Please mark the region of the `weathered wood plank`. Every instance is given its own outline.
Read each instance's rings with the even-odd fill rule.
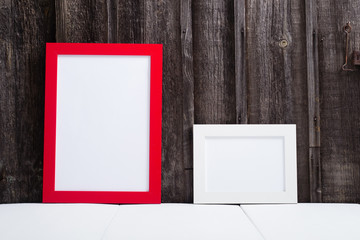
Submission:
[[[41,202],[42,192],[43,133],[44,99],[45,42],[55,40],[55,14],[53,1],[14,1],[0,1],[0,122],[0,203],[25,202]]]
[[[357,0],[329,0],[329,1],[317,1],[318,16],[319,46],[319,70],[321,102],[321,148],[320,153],[322,161],[323,202],[360,202],[360,100],[360,81],[359,72],[345,72],[341,71],[341,66],[343,65],[345,57],[345,34],[343,31],[343,26],[350,21],[352,25],[352,30],[350,34],[350,42],[349,51],[360,48],[360,6]]]
[[[107,0],[107,16],[108,22],[107,26],[108,30],[108,39],[107,39],[109,43],[116,43],[118,39],[118,34],[117,36],[118,28],[118,21],[117,15],[118,5],[118,1],[116,0]]]
[[[232,0],[220,1],[215,0],[205,1],[195,0],[193,3],[193,34],[194,56],[194,75],[195,79],[194,86],[194,90],[195,123],[236,123],[235,83],[234,61],[235,57],[234,28],[234,4]]]
[[[322,202],[322,189],[321,172],[320,145],[320,118],[319,85],[318,52],[318,36],[316,8],[315,2],[310,0],[305,0],[306,16],[306,42],[307,64],[307,75],[308,97],[308,111],[309,133],[309,166],[310,188],[310,202]]]
[[[308,158],[309,154],[308,143],[308,124],[307,95],[306,72],[306,51],[304,27],[305,23],[303,18],[305,9],[304,3],[300,1],[247,1],[246,10],[246,18],[247,26],[246,33],[247,37],[246,42],[246,59],[248,90],[248,123],[285,123],[297,125],[297,136],[298,200],[301,202],[309,202],[309,167]]]
[[[245,64],[246,56],[246,19],[246,11],[245,0],[235,0],[234,3],[235,29],[235,72],[236,110],[236,122],[239,123],[245,124],[248,122],[248,118],[247,114],[248,110],[248,99],[246,72],[246,62]]]
[[[183,126],[184,116],[184,101],[189,97],[185,91],[191,91],[191,89],[184,89],[185,81],[190,81],[191,75],[186,75],[184,79],[183,73],[190,74],[190,58],[182,59],[183,55],[189,53],[189,38],[182,39],[182,26],[186,32],[188,23],[181,23],[185,16],[192,15],[186,12],[182,12],[180,2],[178,1],[149,1],[145,1],[144,16],[145,25],[144,34],[145,43],[162,43],[164,51],[163,56],[163,105],[162,146],[162,202],[185,202],[189,201],[189,182],[185,169],[184,152],[183,148],[186,140],[183,135],[189,123]],[[180,14],[184,14],[183,19]],[[184,67],[181,63],[185,63]]]
[[[116,41],[120,43],[145,43],[145,35],[146,31],[150,32],[154,30],[153,28],[145,29],[146,24],[145,20],[146,8],[145,10],[146,1],[136,0],[131,1],[117,1],[117,37]],[[154,13],[149,12],[150,15]]]
[[[307,72],[308,94],[309,124],[309,143],[310,147],[320,147],[320,119],[319,96],[319,80],[318,57],[318,39],[317,18],[315,10],[316,9],[315,2],[310,0],[306,0],[306,41],[307,47],[306,51],[307,55]]]
[[[92,1],[84,0],[74,0],[68,1],[60,0],[56,0],[56,38],[57,42],[84,42],[82,43],[93,42],[106,43],[114,39],[109,39],[110,35],[109,36],[108,10],[114,11],[113,7],[108,7],[106,0],[96,0]]]
[[[310,176],[309,174],[310,182],[310,202],[318,202],[316,203],[322,202],[322,183],[321,168],[320,147],[310,147],[309,150],[309,170]]]
[[[194,109],[194,83],[193,60],[192,16],[191,0],[185,0],[180,2],[180,20],[182,32],[181,38],[182,66],[183,90],[183,155],[185,171],[185,202],[193,202],[193,139]]]

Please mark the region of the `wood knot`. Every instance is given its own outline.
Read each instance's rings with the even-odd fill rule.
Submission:
[[[280,39],[279,46],[282,48],[286,48],[288,45],[288,41],[284,39],[282,39],[281,41]]]

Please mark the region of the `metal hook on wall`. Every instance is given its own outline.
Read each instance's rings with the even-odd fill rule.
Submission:
[[[345,71],[357,71],[358,69],[351,68],[347,68],[348,62],[348,56],[349,40],[349,36],[352,28],[351,27],[350,22],[347,22],[343,29],[346,34],[346,40],[345,57],[345,62],[342,67],[342,70]],[[357,64],[356,64],[358,59],[357,59],[359,51],[354,51],[353,55],[354,61],[354,65],[359,65]]]

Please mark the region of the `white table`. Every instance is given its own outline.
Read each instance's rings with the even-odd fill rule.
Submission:
[[[187,204],[136,205],[77,204],[0,204],[0,240],[21,240],[25,239],[44,240],[71,240],[75,239],[84,240],[97,240],[104,239],[108,240],[119,239],[154,239],[159,240],[164,239],[215,239],[238,239],[261,240],[261,236],[245,215],[239,206],[210,206]]]
[[[241,207],[249,218],[254,224],[266,240],[309,240],[313,239],[320,240],[360,240],[360,205],[356,204],[275,204],[273,205],[242,205]]]
[[[298,239],[315,240],[323,239],[330,240],[335,239],[360,240],[360,205],[356,204],[297,204],[251,205],[204,205],[182,204],[140,205],[75,204],[0,204],[0,240],[13,240],[34,239],[38,240],[59,239],[71,240],[76,239],[96,240],[135,239],[208,239],[275,240],[289,239],[294,240]]]
[[[114,205],[76,204],[0,204],[0,240],[7,240],[35,239],[44,240],[70,240],[74,239],[95,240],[102,239],[105,230],[115,215],[118,206]]]

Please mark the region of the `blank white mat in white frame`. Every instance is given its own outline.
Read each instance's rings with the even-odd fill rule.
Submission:
[[[150,56],[96,55],[58,55],[57,93],[56,146],[55,191],[149,191],[149,128],[150,96]]]
[[[296,156],[296,125],[194,125],[194,203],[293,203],[297,202]]]
[[[284,137],[205,137],[205,156],[207,160],[205,172],[206,178],[206,192],[283,192],[285,188],[284,151]],[[260,175],[263,181],[257,181]]]

